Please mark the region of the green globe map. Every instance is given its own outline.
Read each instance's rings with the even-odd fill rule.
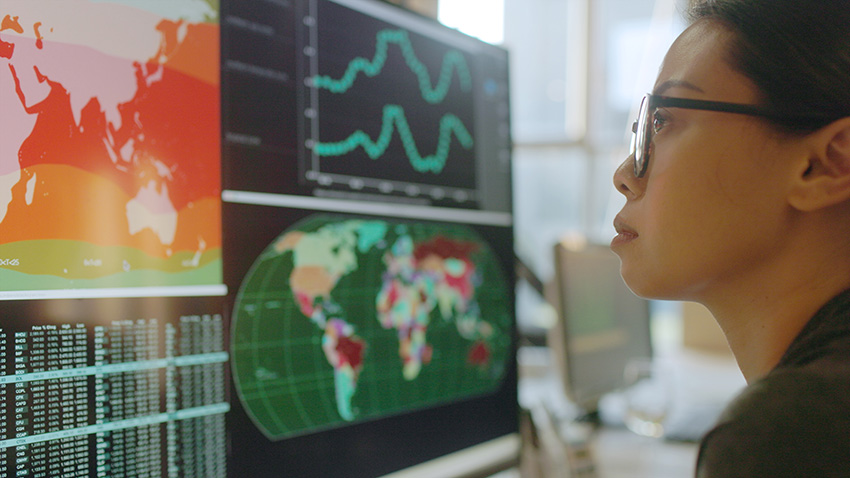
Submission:
[[[232,368],[239,398],[255,425],[270,439],[279,439],[495,392],[506,370],[512,345],[512,308],[508,286],[493,251],[469,226],[365,219],[319,214],[304,219],[277,237],[257,258],[241,285],[234,307],[232,331]]]

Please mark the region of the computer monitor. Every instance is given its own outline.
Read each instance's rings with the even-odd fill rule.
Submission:
[[[652,357],[649,302],[633,294],[622,280],[619,271],[619,259],[607,246],[565,239],[554,246],[555,276],[552,298],[558,312],[558,320],[549,333],[549,343],[568,398],[585,411],[591,413],[597,410],[599,399],[606,394],[623,387],[625,367],[630,359]]]
[[[474,39],[430,20],[381,2],[352,0],[281,2],[255,1],[224,3],[224,94],[224,170],[225,281],[232,292],[232,366],[235,391],[230,423],[234,443],[252,443],[233,452],[233,467],[254,476],[265,476],[270,468],[286,468],[291,476],[378,476],[517,433],[517,422],[510,182],[510,134],[506,50]],[[270,24],[271,28],[258,33],[255,24]]]
[[[5,0],[0,5],[0,396],[0,475],[84,477],[209,477],[421,476],[483,476],[515,463],[519,451],[510,160],[511,156],[507,52],[387,3],[368,0],[87,1]]]
[[[222,260],[219,29],[217,8],[203,2],[63,2],[14,0],[0,2],[0,431],[0,476],[58,477],[227,476],[227,415],[232,407],[229,399],[226,294]]]

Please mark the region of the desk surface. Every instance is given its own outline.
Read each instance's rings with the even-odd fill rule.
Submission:
[[[586,443],[596,472],[593,478],[689,478],[694,476],[698,447],[698,443],[673,441],[641,436],[615,424],[602,426],[589,431],[579,432],[579,442]],[[570,460],[575,447],[569,445],[569,432],[565,433],[564,424],[569,422],[570,410],[557,377],[551,374],[548,367],[531,369],[520,366],[520,402],[530,413],[531,431],[525,433],[526,442],[531,441],[537,443],[537,450],[524,451],[521,478],[574,478],[568,471],[575,459]],[[686,379],[678,381],[677,391],[686,392],[684,397],[717,394],[712,400],[731,398],[744,383],[733,361],[714,357],[680,353],[675,358],[680,370],[676,373]],[[527,440],[530,433],[534,436],[533,440]]]
[[[671,442],[660,439],[639,436],[625,429],[602,427],[596,431],[591,443],[596,473],[594,478],[691,478],[694,474],[698,445],[694,443]],[[561,463],[559,467],[548,470],[538,465],[534,466],[526,462],[522,467],[504,471],[490,478],[571,478],[568,467]],[[532,459],[526,453],[524,459]]]
[[[672,442],[661,439],[639,436],[625,429],[601,427],[592,441],[592,448],[595,459],[598,478],[688,478],[694,475],[698,445],[694,443]]]

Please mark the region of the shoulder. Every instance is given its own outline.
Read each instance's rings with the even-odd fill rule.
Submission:
[[[834,415],[838,405],[850,402],[850,362],[839,360],[832,361],[823,359],[807,366],[777,370],[761,380],[749,386],[734,400],[729,404],[720,421],[749,420],[754,416],[762,416],[782,412],[795,411],[809,416],[824,412]]]
[[[850,476],[850,374],[850,364],[842,361],[776,371],[764,379],[750,386],[729,405],[714,429],[708,433],[701,444],[697,477],[770,476],[774,477],[793,476]]]

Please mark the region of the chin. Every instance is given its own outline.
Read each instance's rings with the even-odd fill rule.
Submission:
[[[621,275],[628,288],[636,295],[646,299],[669,300],[678,300],[677,291],[664,281],[660,281],[658,277],[641,271],[631,270],[621,266]]]
[[[629,267],[627,262],[620,256],[620,274],[623,280],[630,290],[637,295],[643,297],[643,295],[638,291],[642,290],[644,276],[636,271],[631,267]]]
[[[645,288],[644,284],[638,283],[633,282],[635,281],[629,281],[624,279],[629,289],[636,295],[643,298],[648,299],[655,299],[655,297]]]

